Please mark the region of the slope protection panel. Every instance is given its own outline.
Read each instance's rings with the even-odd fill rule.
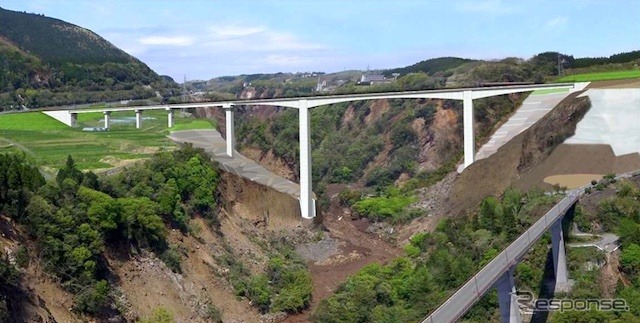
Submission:
[[[43,113],[67,125],[71,127],[75,125],[75,121],[72,114],[67,110],[61,110],[59,111],[43,111]]]
[[[640,153],[640,89],[633,88],[625,89],[590,89],[580,96],[587,95],[590,99],[592,106],[585,116],[577,125],[575,135],[566,140],[566,144],[607,144],[611,146],[616,156],[634,153]]]

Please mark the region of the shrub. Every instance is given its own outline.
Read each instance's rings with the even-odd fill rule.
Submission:
[[[179,253],[175,250],[173,246],[161,253],[160,257],[159,258],[174,272],[178,273],[182,273],[181,266],[181,257]]]
[[[173,314],[168,310],[167,309],[162,307],[157,307],[149,317],[141,320],[141,323],[173,323],[175,322]]]
[[[414,258],[420,255],[421,251],[418,247],[412,244],[406,244],[404,248],[405,254],[409,257]]]
[[[409,205],[414,202],[416,198],[414,196],[402,195],[398,189],[389,188],[384,196],[368,198],[359,201],[354,204],[354,209],[360,214],[376,221],[396,217]]]
[[[17,249],[15,253],[15,257],[16,263],[19,267],[24,268],[26,268],[29,264],[29,257],[28,250],[22,245],[17,248]]]
[[[210,320],[210,322],[218,323],[222,323],[223,322],[221,310],[217,308],[214,304],[208,303],[206,306],[206,312],[205,314],[206,318]]]
[[[300,269],[287,270],[283,273],[282,282],[282,287],[275,296],[271,308],[272,311],[298,312],[307,307],[310,302],[313,285],[310,273],[305,269],[300,268]]]
[[[102,280],[91,286],[85,287],[85,289],[76,295],[75,303],[75,307],[81,312],[90,313],[94,314],[99,312],[107,306],[109,300],[108,296],[109,290],[109,285],[106,281]]]
[[[267,312],[271,303],[271,291],[268,278],[265,274],[253,275],[246,286],[246,296],[251,300],[254,305],[259,308],[262,313]]]
[[[339,202],[342,206],[351,206],[362,198],[362,194],[358,191],[345,188],[341,190],[338,196]]]

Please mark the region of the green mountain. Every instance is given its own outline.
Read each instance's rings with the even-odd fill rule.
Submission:
[[[455,57],[441,57],[439,58],[434,58],[425,60],[412,65],[400,68],[397,68],[386,71],[385,75],[386,74],[398,73],[404,75],[404,74],[413,73],[423,72],[432,75],[438,72],[444,72],[451,69],[458,67],[467,63],[474,62],[474,60]]]
[[[118,48],[90,30],[56,19],[35,14],[0,9],[0,67],[0,110],[7,110],[69,104],[121,100],[126,99],[144,99],[169,96],[178,89],[176,84],[158,75],[145,64]]]

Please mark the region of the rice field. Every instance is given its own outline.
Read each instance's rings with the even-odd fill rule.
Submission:
[[[71,155],[81,169],[95,169],[112,167],[123,161],[147,157],[157,151],[173,149],[176,145],[166,137],[169,133],[167,126],[167,116],[165,111],[144,111],[141,129],[135,129],[135,112],[112,112],[111,117],[111,126],[109,131],[99,132],[81,131],[85,127],[103,127],[103,113],[78,113],[78,127],[71,128],[40,112],[31,112],[7,114],[0,115],[0,152],[22,151],[40,165],[46,168],[58,168],[64,164],[67,155]],[[212,120],[198,119],[182,116],[176,111],[174,130],[199,129],[209,129],[217,127]]]

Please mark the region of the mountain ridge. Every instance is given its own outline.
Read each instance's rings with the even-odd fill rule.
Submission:
[[[123,51],[91,30],[58,19],[36,14],[13,11],[0,8],[0,19],[3,27],[0,31],[0,66],[4,67],[0,72],[0,110],[13,110],[82,103],[128,100],[152,100],[158,102],[179,92],[178,84],[157,74],[143,62]]]

